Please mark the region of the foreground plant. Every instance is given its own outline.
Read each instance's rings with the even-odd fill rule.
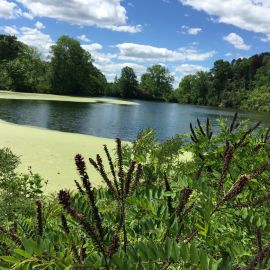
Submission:
[[[97,189],[92,187],[85,160],[80,154],[74,158],[81,180],[76,182],[78,192],[62,190],[58,193],[58,197],[36,202],[37,215],[31,219],[19,218],[16,228],[6,228],[0,227],[1,265],[4,269],[150,269],[212,269],[227,270],[236,269],[240,270],[269,269],[270,252],[268,234],[270,227],[269,217],[270,185],[270,144],[269,140],[270,130],[259,129],[259,123],[249,127],[244,123],[239,123],[236,115],[229,125],[222,119],[218,134],[214,134],[209,119],[204,126],[198,119],[197,127],[191,126],[191,142],[184,143],[184,138],[177,137],[161,144],[154,141],[151,131],[141,135],[133,145],[123,147],[120,140],[116,139],[116,163],[105,145],[104,149],[110,171],[106,172],[101,156],[97,155],[96,159],[89,159],[90,164],[98,171],[105,183],[105,187]],[[190,151],[193,157],[190,161],[178,158],[184,151]]]

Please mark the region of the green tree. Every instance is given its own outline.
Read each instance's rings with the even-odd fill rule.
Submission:
[[[195,103],[196,101],[194,86],[195,84],[195,75],[188,75],[181,79],[181,80],[177,89],[176,90],[176,95],[178,102],[183,103]]]
[[[173,89],[173,85],[172,84],[174,80],[174,77],[170,74],[168,69],[161,65],[154,65],[150,68],[148,68],[146,73],[142,75],[141,79],[140,88],[144,96],[151,99],[160,100],[167,100],[168,96],[172,93]]]
[[[18,57],[22,51],[23,45],[21,42],[19,42],[15,36],[5,35],[0,35],[0,61],[7,60],[12,60]]]
[[[1,89],[12,90],[16,91],[39,92],[48,92],[50,87],[49,82],[49,63],[41,61],[40,55],[36,49],[23,44],[20,55],[15,58],[8,61],[4,61],[0,64],[1,72],[0,79],[0,83]]]
[[[97,69],[93,66],[92,61],[91,55],[87,52],[81,47],[79,42],[67,36],[62,36],[57,41],[56,45],[52,46],[52,61],[51,59],[52,76],[51,80],[52,84],[53,92],[58,94],[81,95],[87,95],[96,94],[97,89],[92,89],[98,85]]]
[[[138,84],[137,77],[134,71],[131,67],[126,66],[126,67],[123,68],[121,72],[121,75],[118,81],[117,81],[121,96],[127,98],[133,98],[137,96],[138,94]]]

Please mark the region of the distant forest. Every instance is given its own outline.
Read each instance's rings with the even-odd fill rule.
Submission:
[[[91,54],[83,49],[78,41],[67,36],[61,36],[52,48],[51,60],[47,61],[42,60],[37,50],[17,40],[16,36],[0,35],[0,89],[22,92],[49,93],[62,95],[85,96],[109,96],[173,102],[234,108],[270,112],[270,53],[264,53],[247,58],[235,59],[230,62],[218,59],[210,71],[200,71],[193,75],[183,77],[177,89],[173,88],[174,78],[166,67],[159,65],[154,65],[148,68],[139,81],[137,75],[131,67],[124,67],[118,79],[117,76],[113,83],[108,83],[105,76],[95,65]]]

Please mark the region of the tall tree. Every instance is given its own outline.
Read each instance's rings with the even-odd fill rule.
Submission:
[[[173,90],[173,86],[172,84],[174,80],[174,77],[170,74],[168,69],[161,65],[153,65],[152,67],[148,68],[146,73],[142,75],[141,79],[140,88],[143,94],[147,97],[152,99],[163,100],[167,100]]]
[[[0,35],[0,61],[5,60],[12,60],[18,57],[23,51],[23,43],[19,42],[15,36],[5,35]]]
[[[92,62],[91,55],[87,52],[81,47],[79,42],[67,36],[62,36],[57,41],[56,45],[52,46],[52,58],[51,62],[52,72],[52,84],[53,92],[59,94],[81,95],[85,95],[89,94],[90,90],[89,88],[90,84],[90,73]]]
[[[134,71],[131,67],[126,66],[126,67],[123,68],[121,72],[121,75],[117,82],[121,96],[127,98],[133,98],[137,96],[138,94],[138,84],[137,77]]]
[[[19,91],[34,92],[48,92],[49,88],[49,63],[42,61],[38,52],[37,49],[31,47],[25,44],[18,42],[15,37],[9,36],[2,37],[2,43],[0,40],[0,47],[4,48],[4,51],[0,51],[0,54],[2,54],[2,61],[0,61],[0,89]]]

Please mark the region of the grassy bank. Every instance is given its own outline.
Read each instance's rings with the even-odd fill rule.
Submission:
[[[6,99],[27,100],[42,100],[55,101],[72,102],[93,103],[106,103],[110,104],[127,105],[139,105],[138,103],[124,100],[96,97],[82,97],[64,96],[48,94],[25,93],[18,92],[4,91],[0,91],[0,99]]]
[[[21,164],[18,170],[22,173],[27,172],[29,166],[31,166],[33,171],[39,174],[46,179],[49,183],[46,188],[46,192],[56,191],[62,188],[74,188],[74,179],[78,179],[74,163],[74,156],[78,153],[84,154],[85,158],[92,157],[99,153],[103,153],[103,144],[107,144],[109,148],[114,147],[114,140],[104,138],[100,138],[92,136],[54,131],[13,124],[0,120],[0,129],[1,133],[0,140],[0,147],[9,147],[15,154],[20,156],[21,160]],[[89,172],[93,183],[97,185],[100,183],[100,178],[94,169],[89,166]]]
[[[114,140],[86,135],[62,132],[14,124],[0,120],[0,129],[1,133],[0,138],[0,148],[7,147],[11,149],[13,153],[20,156],[21,162],[19,168],[19,172],[24,173],[28,172],[29,165],[34,173],[39,173],[48,183],[45,192],[52,192],[57,191],[62,188],[75,188],[74,179],[78,179],[76,168],[74,162],[74,156],[78,153],[82,154],[87,159],[90,157],[94,158],[99,153],[104,159],[103,145],[107,144],[109,149],[113,149],[115,145]],[[97,186],[102,182],[100,177],[90,164],[88,170],[92,183]],[[188,161],[191,157],[191,153],[186,153],[180,158]]]

